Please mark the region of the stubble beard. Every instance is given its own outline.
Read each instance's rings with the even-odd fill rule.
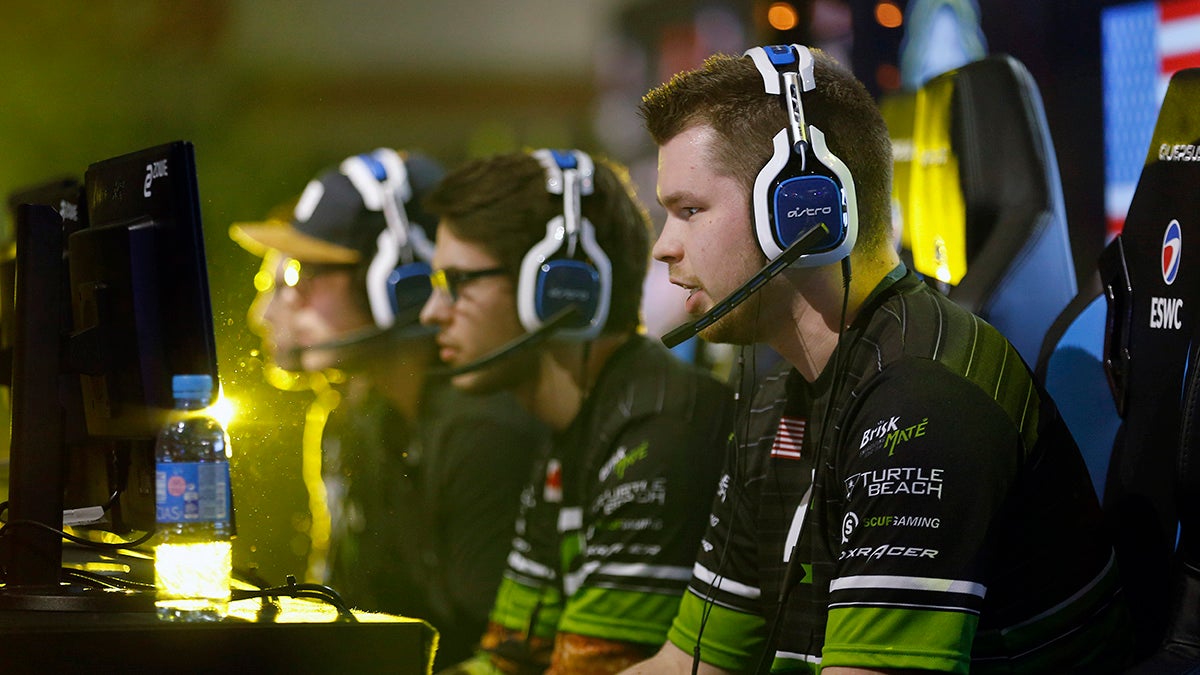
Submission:
[[[707,342],[719,344],[744,345],[752,345],[759,340],[759,323],[761,316],[762,291],[767,289],[760,289],[760,292],[755,294],[713,324],[701,331],[698,335]]]

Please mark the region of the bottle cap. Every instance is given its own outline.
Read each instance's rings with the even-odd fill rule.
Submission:
[[[206,403],[210,400],[212,393],[212,376],[207,374],[178,374],[173,376],[172,380],[173,396],[177,399],[199,399]]]

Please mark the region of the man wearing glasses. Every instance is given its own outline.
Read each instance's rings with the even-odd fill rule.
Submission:
[[[516,405],[511,396],[465,397],[443,380],[428,376],[437,354],[431,331],[419,325],[416,316],[430,293],[428,260],[433,245],[424,234],[434,221],[419,208],[419,199],[441,176],[442,170],[428,158],[383,149],[349,158],[310,181],[287,219],[234,225],[230,236],[265,261],[255,283],[260,293],[250,310],[250,323],[262,337],[264,351],[278,368],[265,372],[272,383],[293,381],[278,372],[307,373],[318,396],[307,416],[306,439],[319,439],[319,446],[305,449],[306,474],[318,464],[321,480],[309,485],[313,516],[311,578],[331,585],[354,607],[427,619],[440,633],[439,658],[451,662],[468,656],[485,623],[507,552],[520,489],[539,446],[545,442],[545,429]]]
[[[525,408],[553,430],[554,444],[538,461],[523,495],[513,545],[478,656],[447,673],[609,673],[638,661],[657,649],[679,604],[706,521],[706,493],[714,489],[732,422],[732,392],[708,375],[674,358],[660,343],[641,334],[640,300],[649,258],[649,221],[621,169],[577,151],[536,151],[472,161],[447,176],[423,203],[440,218],[431,278],[434,291],[421,314],[422,323],[437,328],[438,352],[458,388],[477,394],[511,390]]]

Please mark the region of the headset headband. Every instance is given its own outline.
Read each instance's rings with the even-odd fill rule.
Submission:
[[[518,314],[527,331],[534,331],[565,305],[575,304],[581,307],[579,323],[556,330],[557,337],[586,340],[597,337],[606,323],[611,295],[611,263],[596,240],[594,227],[582,214],[581,198],[594,192],[594,163],[585,152],[541,149],[531,154],[542,166],[546,175],[546,188],[549,193],[563,196],[562,214],[547,222],[545,238],[531,248],[522,261],[518,283]]]
[[[349,157],[340,164],[339,170],[348,177],[361,196],[365,207],[370,210],[383,212],[386,226],[377,237],[375,254],[369,263],[366,274],[366,288],[373,317],[378,328],[385,329],[392,327],[397,318],[395,290],[397,273],[406,265],[419,263],[400,277],[418,276],[429,272],[428,267],[421,258],[430,258],[432,251],[422,251],[420,247],[432,248],[417,229],[411,228],[404,205],[413,195],[405,162],[396,150],[380,148],[372,152]]]

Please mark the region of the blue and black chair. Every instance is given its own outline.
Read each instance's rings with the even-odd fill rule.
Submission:
[[[1094,276],[1060,314],[1047,331],[1035,368],[1036,377],[1051,396],[1077,443],[1085,461],[1098,498],[1103,499],[1105,481],[1114,444],[1121,422],[1109,385],[1104,365],[1104,341],[1108,303],[1100,287],[1099,275]]]
[[[904,252],[918,271],[960,305],[978,314],[1001,331],[1030,365],[1036,361],[1047,329],[1077,293],[1076,273],[1069,238],[1058,165],[1039,90],[1028,70],[1016,58],[995,54],[932,78],[917,91],[908,194],[898,196],[904,215],[905,238],[912,250]]]
[[[1200,151],[1200,68],[1177,72],[1170,82],[1123,231],[1102,252],[1099,272],[1108,304],[1104,344],[1104,363],[1121,423],[1115,440],[1103,492],[1103,507],[1113,529],[1125,588],[1135,620],[1141,664],[1134,673],[1200,673],[1200,559],[1197,539],[1200,526],[1200,360],[1200,265],[1194,262],[1200,249],[1200,162],[1188,159]]]

